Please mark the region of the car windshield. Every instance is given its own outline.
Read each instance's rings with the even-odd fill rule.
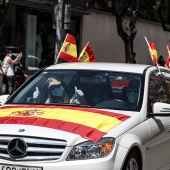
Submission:
[[[109,109],[125,110],[129,110],[136,111],[140,109],[140,99],[142,95],[141,91],[141,79],[142,75],[130,73],[120,72],[85,70],[47,70],[40,73],[37,77],[32,79],[26,86],[19,91],[10,103],[17,104],[45,104],[66,105],[70,105],[84,107],[89,107]]]

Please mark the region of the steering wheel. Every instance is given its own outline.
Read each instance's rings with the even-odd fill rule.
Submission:
[[[100,103],[99,102],[96,106],[95,104],[96,107],[100,107],[103,108],[101,107],[105,108],[120,109],[128,109],[129,110],[130,109],[129,105],[125,102],[121,100],[117,99],[112,99],[110,100],[104,101]]]
[[[113,99],[113,101],[119,102],[123,104],[124,105],[129,109],[130,107],[127,102],[124,101],[119,99]]]

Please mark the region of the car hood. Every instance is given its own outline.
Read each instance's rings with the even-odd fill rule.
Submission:
[[[71,146],[76,143],[82,142],[89,139],[95,142],[99,141],[103,136],[110,136],[115,137],[126,131],[133,126],[140,122],[134,121],[140,119],[135,117],[137,116],[130,115],[126,112],[120,112],[112,111],[87,108],[66,106],[39,105],[5,105],[0,107],[0,123],[1,135],[39,137],[44,138],[61,139],[67,141],[67,146]]]

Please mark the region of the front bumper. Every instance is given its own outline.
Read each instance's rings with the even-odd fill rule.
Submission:
[[[1,164],[3,164],[8,165],[14,167],[18,165],[19,166],[25,167],[27,170],[27,166],[30,167],[30,166],[35,168],[36,170],[36,167],[42,167],[42,170],[57,170],[55,169],[62,170],[85,170],[89,169],[97,170],[101,170],[105,169],[110,170],[112,169],[113,170],[113,161],[110,159],[102,159],[104,158],[96,160],[76,161],[72,161],[54,162],[41,162],[37,163],[33,162],[26,163],[20,162],[7,162],[9,161],[0,160]]]
[[[117,145],[111,154],[104,158],[93,159],[85,160],[68,161],[64,160],[67,158],[65,156],[60,159],[56,161],[56,160],[45,162],[47,161],[38,161],[40,162],[32,161],[26,162],[17,161],[13,162],[13,161],[4,160],[0,159],[0,163],[3,164],[7,164],[12,166],[19,165],[25,167],[29,166],[34,167],[42,167],[42,170],[84,170],[105,170],[103,169],[110,170],[115,170],[119,169],[120,170],[122,166],[127,153],[128,149],[123,147],[119,145]]]

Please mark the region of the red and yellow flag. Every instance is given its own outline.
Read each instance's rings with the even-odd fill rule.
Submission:
[[[66,131],[72,133],[77,134],[83,137],[91,140],[95,142],[99,141],[99,140],[113,128],[124,121],[131,117],[117,113],[99,110],[88,108],[77,108],[69,106],[47,106],[41,105],[37,106],[29,105],[25,106],[23,105],[19,106],[5,106],[0,108],[0,124],[12,124],[29,125],[45,127],[55,129]]]
[[[168,44],[167,47],[168,55],[170,55],[170,46]]]
[[[166,60],[165,67],[170,69],[170,56],[169,54]]]
[[[167,44],[166,48],[167,46],[168,56],[166,60],[165,67],[170,69],[170,46],[168,45]]]
[[[157,51],[155,47],[155,43],[151,42],[149,42],[149,50],[151,57],[152,60],[155,65],[158,65],[157,58]]]
[[[67,34],[62,46],[57,58],[60,59],[70,62],[77,62],[77,50],[76,41],[75,37],[70,34]]]
[[[94,54],[89,44],[89,41],[85,46],[80,55],[78,59],[77,58],[78,62],[94,62],[96,60],[94,56]]]

